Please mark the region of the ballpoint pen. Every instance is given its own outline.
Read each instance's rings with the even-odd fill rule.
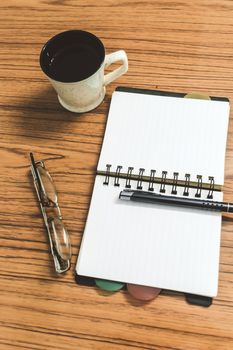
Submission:
[[[223,202],[213,201],[202,199],[198,199],[182,197],[162,195],[138,190],[124,190],[120,192],[119,198],[123,200],[155,204],[168,205],[186,207],[198,209],[204,209],[216,211],[227,212],[233,212],[233,203],[229,203]]]

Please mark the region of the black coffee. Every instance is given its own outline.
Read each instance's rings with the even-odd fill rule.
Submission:
[[[85,44],[73,44],[73,45],[60,49],[52,58],[49,63],[49,75],[53,77],[53,79],[64,82],[73,82],[80,81],[89,77],[97,71],[102,63],[97,51],[92,47]]]

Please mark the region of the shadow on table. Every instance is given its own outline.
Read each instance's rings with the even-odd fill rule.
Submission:
[[[97,114],[103,113],[104,109],[103,105],[98,107],[91,112],[83,113],[73,113],[63,108],[60,104],[57,98],[56,93],[52,87],[47,87],[38,94],[27,99],[24,98],[23,102],[18,103],[16,108],[17,110],[17,117],[13,121],[14,125],[18,130],[20,135],[24,136],[41,137],[43,133],[46,139],[46,134],[58,133],[62,131],[70,130],[70,124],[84,121],[88,120],[90,123],[90,117],[94,119]]]

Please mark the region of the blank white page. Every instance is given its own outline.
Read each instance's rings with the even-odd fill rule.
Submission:
[[[112,98],[105,135],[98,167],[98,170],[106,170],[106,164],[111,164],[113,172],[119,164],[123,167],[122,172],[126,172],[129,166],[134,167],[134,172],[138,173],[139,167],[146,169],[145,175],[149,175],[151,169],[156,169],[156,176],[161,176],[161,171],[168,171],[167,178],[173,178],[173,172],[179,172],[179,177],[182,181],[186,173],[191,174],[191,180],[196,180],[196,175],[203,175],[203,182],[208,182],[208,176],[214,176],[216,184],[222,185],[224,181],[224,164],[229,112],[229,102],[208,100],[185,99],[185,98],[150,95],[145,94],[115,91]]]
[[[217,293],[220,237],[221,229],[221,213],[167,206],[144,204],[119,200],[119,192],[125,187],[122,179],[120,188],[113,185],[113,177],[108,185],[103,185],[103,176],[96,176],[93,194],[77,264],[76,270],[77,274],[81,275],[162,288],[208,296],[215,296]],[[216,201],[223,199],[220,191],[215,197]]]

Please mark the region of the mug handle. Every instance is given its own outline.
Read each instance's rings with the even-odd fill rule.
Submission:
[[[107,55],[106,54],[104,63],[105,67],[106,68],[113,63],[117,62],[118,61],[122,61],[122,65],[113,71],[105,75],[104,76],[104,86],[108,85],[110,83],[117,78],[127,72],[128,68],[128,61],[126,53],[124,50],[120,50],[113,53]]]

